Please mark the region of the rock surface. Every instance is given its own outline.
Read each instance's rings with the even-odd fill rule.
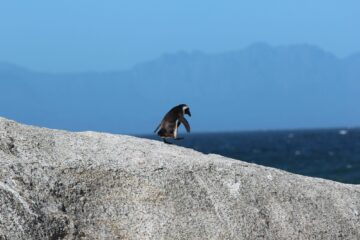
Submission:
[[[326,180],[301,176],[274,169],[230,159],[216,155],[206,155],[189,149],[167,145],[160,142],[127,136],[88,132],[76,133],[26,126],[0,117],[0,239],[184,239],[360,239],[360,186],[342,184]]]

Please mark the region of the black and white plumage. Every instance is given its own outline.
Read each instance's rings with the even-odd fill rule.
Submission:
[[[177,138],[177,134],[178,128],[182,122],[185,127],[188,133],[189,131],[190,133],[190,126],[188,122],[185,118],[184,115],[186,114],[190,116],[191,116],[190,110],[188,106],[185,104],[181,104],[179,105],[174,107],[168,112],[166,114],[154,132],[158,134],[157,135],[161,137],[165,143],[170,143],[165,140],[168,138],[172,138],[178,140],[182,138]]]

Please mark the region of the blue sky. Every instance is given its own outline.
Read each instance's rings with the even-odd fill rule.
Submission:
[[[299,43],[307,43],[317,45],[342,57],[360,50],[360,1],[356,0],[339,1],[331,0],[275,0],[271,1],[265,0],[240,1],[230,0],[219,1],[203,0],[192,1],[188,0],[176,1],[161,0],[143,1],[136,0],[126,1],[109,0],[105,1],[81,0],[65,0],[59,1],[37,0],[28,1],[13,0],[0,2],[0,32],[1,36],[0,53],[0,60],[15,63],[35,70],[55,72],[98,71],[127,69],[137,63],[158,57],[164,53],[184,50],[188,51],[197,50],[212,53],[240,49],[258,41],[277,45]]]

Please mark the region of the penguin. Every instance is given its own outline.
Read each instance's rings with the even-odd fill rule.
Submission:
[[[155,130],[154,133],[155,133],[163,139],[164,143],[170,144],[172,144],[165,139],[170,138],[172,138],[176,140],[180,140],[184,138],[178,138],[177,135],[177,130],[181,123],[185,126],[187,132],[190,132],[190,126],[188,122],[184,117],[185,113],[191,117],[190,108],[185,104],[181,104],[174,107],[167,112],[161,122]]]

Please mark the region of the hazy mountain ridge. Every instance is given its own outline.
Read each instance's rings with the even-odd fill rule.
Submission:
[[[298,45],[274,47],[260,43],[238,51],[228,52],[220,54],[207,54],[200,52],[181,52],[174,54],[166,54],[155,60],[139,64],[127,71],[111,72],[93,72],[70,74],[36,73],[6,64],[0,64],[0,77],[2,85],[0,92],[0,114],[24,122],[56,128],[63,128],[73,130],[83,130],[88,129],[104,131],[132,133],[144,133],[151,132],[164,113],[171,106],[178,103],[188,103],[195,113],[191,121],[194,129],[199,131],[214,130],[238,130],[245,129],[360,125],[360,111],[357,107],[360,97],[360,54],[355,54],[345,58],[339,58],[312,45]]]

